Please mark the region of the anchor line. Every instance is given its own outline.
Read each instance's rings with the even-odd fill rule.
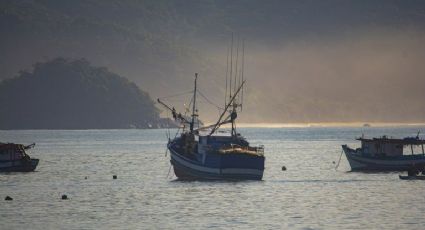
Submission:
[[[335,168],[336,171],[337,169],[338,168],[343,154],[343,150],[342,150],[337,164]]]
[[[172,165],[170,164],[168,172],[166,177],[168,180],[169,176],[171,169]]]

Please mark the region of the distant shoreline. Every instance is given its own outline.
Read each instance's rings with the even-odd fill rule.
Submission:
[[[391,123],[387,122],[334,122],[324,122],[322,123],[238,123],[238,128],[307,128],[324,127],[322,128],[331,127],[359,127],[363,128],[384,127],[400,127],[404,126],[408,127],[417,126],[425,126],[425,123],[407,123],[395,122]],[[146,130],[167,129],[167,127],[158,127],[153,128],[127,128],[105,129],[89,129],[91,128],[84,129],[0,129],[0,131],[49,131],[47,130],[53,131],[57,130],[68,131],[103,131],[112,130],[110,131],[119,130]],[[175,129],[175,127],[169,127],[169,129]],[[227,128],[226,124],[223,128]],[[365,127],[365,124],[370,125]]]
[[[298,128],[321,127],[362,127],[366,128],[373,127],[385,127],[408,126],[425,126],[425,123],[417,122],[401,123],[403,122],[317,122],[311,123],[238,123],[238,127],[251,128]]]

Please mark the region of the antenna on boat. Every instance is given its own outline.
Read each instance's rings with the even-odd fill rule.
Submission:
[[[195,117],[199,115],[196,114],[196,101],[197,85],[197,81],[198,73],[195,73],[194,88],[193,100],[192,111],[192,118],[190,124],[190,133],[193,133],[194,125],[195,121]]]

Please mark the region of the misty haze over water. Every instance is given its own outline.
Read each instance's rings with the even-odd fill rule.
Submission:
[[[375,147],[381,151],[369,159],[391,159],[391,165],[408,158],[409,176],[423,166],[411,162],[423,158],[423,140],[425,136],[425,1],[415,0],[157,0],[77,0],[69,1],[47,0],[0,0],[0,138],[1,170],[35,169],[34,173],[9,172],[0,174],[0,229],[354,229],[421,229],[424,225],[425,202],[423,176],[399,178],[399,172],[371,173],[353,172],[340,146],[349,145],[358,156],[369,154],[369,148],[361,148],[357,137],[377,138]],[[245,81],[243,107],[236,101],[223,111],[225,101],[229,102],[228,79],[230,72],[241,74],[242,64]],[[176,175],[200,178],[224,178],[225,170],[232,179],[255,173],[257,181],[181,181]],[[393,142],[396,150],[405,149],[406,156],[385,155],[381,143]],[[205,129],[197,129],[197,115],[205,125],[214,124],[222,129],[208,132],[211,136],[202,136]],[[229,72],[229,48],[233,55]],[[187,125],[183,131],[175,120]],[[195,72],[199,76],[193,92]],[[233,96],[238,85],[233,82]],[[161,108],[158,98],[165,102]]]

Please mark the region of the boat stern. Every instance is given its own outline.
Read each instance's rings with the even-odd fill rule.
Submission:
[[[31,159],[31,163],[29,169],[29,171],[34,171],[38,165],[39,161],[39,159]]]

